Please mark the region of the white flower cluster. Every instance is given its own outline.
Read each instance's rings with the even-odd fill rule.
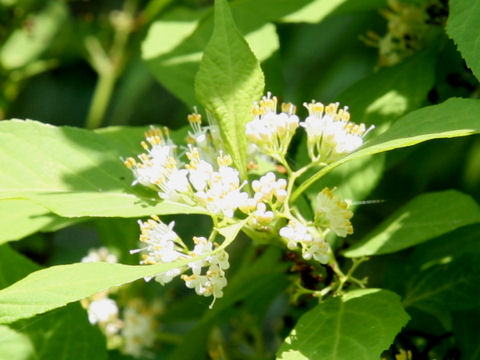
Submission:
[[[171,281],[177,276],[183,273],[189,269],[193,272],[190,276],[185,274],[181,277],[185,282],[187,287],[195,289],[196,293],[203,296],[213,296],[214,300],[223,296],[223,289],[227,283],[225,275],[225,270],[229,268],[228,253],[223,249],[215,251],[216,244],[203,237],[194,237],[193,240],[195,245],[193,251],[189,251],[188,248],[173,230],[174,223],[172,222],[167,226],[156,216],[151,216],[153,217],[145,222],[139,221],[141,231],[140,240],[147,245],[140,249],[132,250],[131,253],[146,251],[142,256],[142,264],[170,263],[182,259],[192,259],[193,261],[182,267],[176,267],[155,276],[155,280],[159,282],[163,285]]]
[[[323,264],[327,264],[329,261],[329,246],[312,227],[308,227],[296,220],[290,220],[287,226],[281,228],[279,232],[280,236],[287,240],[287,247],[291,250],[295,250],[299,244],[301,246],[303,258],[309,260],[313,259]]]
[[[260,102],[255,104],[253,109],[254,119],[246,124],[246,134],[249,140],[254,143],[267,154],[277,154],[286,155],[290,141],[299,125],[299,118],[295,114],[296,107],[291,103],[282,104],[282,111],[277,114],[277,98],[268,93]]]
[[[324,237],[329,230],[340,236],[345,236],[353,231],[350,221],[352,215],[347,203],[336,198],[327,188],[318,195],[314,222],[305,221],[299,213],[290,209],[289,198],[292,187],[285,178],[278,178],[274,172],[269,172],[250,182],[241,181],[239,171],[233,167],[231,157],[223,151],[218,126],[211,121],[208,127],[202,127],[200,114],[196,112],[188,117],[192,129],[187,139],[189,143],[183,161],[177,154],[178,147],[172,142],[167,131],[153,128],[146,133],[146,141],[141,143],[146,152],[138,155],[137,160],[131,157],[126,159],[125,165],[133,171],[136,183],[154,188],[162,199],[203,208],[213,219],[216,228],[211,238],[193,237],[194,247],[191,251],[173,230],[174,223],[165,224],[155,215],[145,222],[139,221],[141,232],[140,239],[144,246],[130,253],[142,252],[142,264],[165,264],[185,260],[185,265],[173,268],[154,277],[156,281],[165,284],[180,276],[188,288],[194,289],[199,296],[213,296],[212,306],[216,298],[221,298],[227,282],[225,272],[229,267],[228,254],[223,248],[219,249],[215,237],[218,227],[234,223],[245,217],[251,230],[275,233],[285,240],[289,249],[293,250],[300,247],[304,258],[325,264],[330,261],[331,251]],[[246,135],[263,154],[270,156],[285,166],[287,174],[296,178],[285,159],[291,139],[300,125],[306,129],[308,152],[314,165],[331,162],[363,145],[363,136],[368,132],[363,124],[358,125],[349,121],[350,116],[346,108],[338,110],[339,103],[326,105],[314,102],[305,105],[310,113],[303,123],[295,114],[295,105],[283,103],[281,112],[277,114],[277,98],[268,93],[259,103],[254,104],[253,120],[246,124]],[[289,223],[278,230],[278,220],[286,219]]]
[[[140,163],[133,158],[126,158],[125,165],[133,171],[135,178],[134,184],[138,183],[156,189],[162,199],[185,203],[189,205],[202,206],[210,213],[220,217],[232,218],[235,210],[248,198],[248,194],[241,191],[242,186],[238,171],[230,166],[232,162],[230,156],[222,153],[217,157],[215,166],[201,158],[199,148],[191,145],[186,153],[189,163],[182,166],[174,151],[176,147],[159,129],[151,129],[146,135],[151,148],[144,142],[142,144],[147,151],[138,156]]]
[[[156,324],[155,317],[160,311],[160,305],[158,302],[147,306],[139,299],[133,299],[120,313],[120,306],[114,299],[110,298],[108,291],[103,291],[92,296],[92,297],[82,300],[82,304],[87,311],[89,322],[93,325],[97,325],[102,330],[106,337],[109,348],[118,348],[125,354],[140,358],[145,354],[146,348],[150,348],[154,344],[155,338],[155,330]],[[102,262],[117,263],[117,258],[106,247],[101,247],[97,249],[90,249],[88,255],[82,259],[82,262]]]
[[[350,220],[353,216],[353,212],[348,209],[349,203],[335,196],[328,188],[325,188],[317,195],[315,209],[315,220],[316,224],[322,227],[327,228],[334,232],[337,236],[344,237],[353,233],[353,228]]]
[[[277,155],[284,156],[295,132],[299,125],[306,129],[308,153],[312,161],[328,163],[336,160],[342,156],[354,151],[363,144],[363,138],[373,127],[366,129],[364,124],[356,124],[349,121],[350,117],[347,106],[339,110],[339,103],[332,103],[326,106],[319,102],[312,101],[303,105],[308,109],[309,113],[304,122],[299,122],[299,118],[295,114],[295,106],[289,103],[282,104],[282,113],[276,114],[277,98],[268,93],[259,104],[254,104],[254,119],[246,124],[246,133],[249,139],[256,144],[265,154],[273,156]]]
[[[309,112],[309,116],[300,125],[305,128],[307,135],[307,147],[310,158],[314,161],[320,161],[326,163],[332,162],[345,155],[354,151],[363,144],[363,138],[373,127],[366,129],[364,124],[356,124],[349,121],[350,117],[347,106],[339,110],[339,103],[331,103],[326,106],[319,102],[312,101],[311,103],[303,103]]]
[[[123,345],[121,350],[125,354],[138,358],[144,358],[144,355],[148,354],[146,349],[152,348],[154,344],[157,324],[155,317],[159,311],[158,306],[155,304],[148,306],[138,299],[135,299],[127,305],[123,311],[123,322],[122,335]]]
[[[94,295],[91,297],[82,301],[82,305],[87,309],[89,323],[98,325],[102,330],[107,338],[112,338],[118,334],[122,326],[122,322],[119,318],[119,309],[116,301],[109,297],[108,291],[104,291]],[[118,263],[117,257],[113,254],[105,247],[101,247],[96,249],[90,249],[87,256],[83,257],[80,261],[84,263],[99,262]]]
[[[106,247],[99,247],[101,248],[91,249],[88,251],[88,255],[82,258],[81,262],[87,263],[92,262],[100,262],[117,263],[118,259],[116,255],[112,254]]]
[[[377,47],[379,52],[378,66],[392,66],[399,63],[407,57],[412,55],[424,47],[427,41],[427,36],[430,25],[436,23],[439,19],[432,18],[429,14],[442,13],[444,5],[439,1],[411,3],[407,1],[392,0],[388,0],[389,9],[386,9],[381,12],[382,16],[387,20],[387,33],[381,36],[372,31],[368,31],[364,40],[367,45]]]

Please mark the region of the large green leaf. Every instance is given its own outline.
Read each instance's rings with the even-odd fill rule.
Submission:
[[[408,321],[409,317],[401,305],[398,295],[386,290],[374,289],[352,291],[341,297],[328,299],[302,316],[277,353],[277,360],[304,360],[311,359],[334,360],[365,360],[378,359],[382,351],[387,349],[393,341],[395,336]]]
[[[466,225],[480,222],[480,209],[471,197],[453,190],[426,194],[417,197],[396,212],[358,243],[346,250],[343,254],[348,257],[356,257],[385,254],[395,252],[419,244]]]
[[[11,200],[0,200],[0,219],[2,219],[0,223],[0,244],[10,241],[22,239],[24,237],[39,231],[53,231],[72,224],[79,220],[62,218],[52,213],[44,207],[27,200],[13,199]]]
[[[480,17],[480,0],[449,0],[449,15],[446,29],[449,36],[454,40],[458,47],[467,64],[472,70],[476,77],[480,80],[480,33],[476,30],[478,27],[478,20]]]
[[[245,124],[251,120],[251,111],[253,103],[261,97],[264,87],[264,77],[258,61],[236,27],[226,0],[215,0],[215,25],[212,37],[205,50],[195,82],[195,94],[202,104],[217,120],[226,147],[242,177],[246,179],[246,151],[247,143],[245,133]]]
[[[10,327],[24,334],[28,335],[34,348],[34,352],[38,359],[47,360],[72,360],[107,359],[107,353],[106,349],[105,338],[98,327],[90,324],[85,310],[77,303],[66,306],[65,308],[54,310],[29,321],[19,321]]]
[[[121,144],[101,135],[86,130],[68,127],[55,127],[32,121],[13,120],[0,122],[0,161],[7,171],[0,179],[0,198],[6,199],[13,198],[28,199],[59,215],[67,217],[96,216],[115,216],[132,217],[156,214],[179,213],[203,213],[202,209],[165,201],[160,201],[157,195],[153,192],[131,187],[132,176],[129,170],[125,168],[120,158],[132,155],[130,147],[126,144],[123,151]]]
[[[167,264],[159,264],[147,266],[133,266],[101,262],[95,263],[81,263],[55,266],[32,273],[23,279],[4,289],[0,290],[0,324],[7,323],[22,319],[60,307],[72,302],[82,299],[114,286],[118,286],[145,277],[150,277],[176,267],[184,266],[193,260],[189,259]],[[223,244],[215,252],[229,245],[235,238],[246,221],[243,221],[218,230],[220,234],[225,237]],[[206,258],[207,254],[197,258]]]
[[[409,113],[393,124],[388,130],[369,141],[361,148],[357,151],[323,168],[303,183],[293,194],[292,199],[296,199],[303,191],[327,173],[336,167],[348,161],[366,156],[391,150],[411,146],[426,141],[439,138],[450,138],[471,135],[480,132],[480,122],[477,115],[480,111],[480,100],[471,99],[451,98],[443,103],[436,105],[428,106]]]

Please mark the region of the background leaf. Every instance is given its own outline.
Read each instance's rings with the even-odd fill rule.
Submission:
[[[64,308],[55,310],[39,316],[29,321],[19,321],[10,327],[30,337],[35,353],[38,359],[47,360],[83,360],[96,359],[100,360],[107,359],[107,353],[106,349],[105,338],[98,327],[90,324],[86,312],[78,303],[68,305]]]
[[[6,326],[0,326],[0,360],[25,360],[34,359],[34,349],[32,344],[29,338],[25,334],[16,331]]]
[[[385,7],[387,4],[386,0],[365,0],[361,2],[353,0],[331,0],[329,1],[319,0],[310,1],[298,10],[280,19],[285,22],[299,22],[316,23],[322,21],[328,16],[336,13],[345,12],[357,12],[368,10],[376,9],[380,7]]]
[[[31,28],[25,27],[16,29],[2,45],[0,48],[0,62],[3,67],[7,69],[13,69],[22,67],[36,60],[42,53],[46,51],[60,29],[67,19],[67,12],[66,5],[60,1],[46,1],[43,9],[30,19],[31,23],[33,24]]]
[[[387,349],[393,341],[395,336],[410,319],[401,306],[398,295],[385,290],[373,289],[357,290],[347,293],[341,298],[331,298],[304,314],[297,323],[294,329],[281,346],[277,354],[277,360],[287,360],[314,359],[319,358],[327,360],[349,360],[353,358],[361,360],[369,360],[379,358],[382,351]]]
[[[451,0],[449,3],[449,15],[446,29],[449,36],[454,40],[458,47],[467,64],[471,69],[477,78],[480,79],[480,36],[479,32],[475,30],[478,25],[478,19],[480,16],[480,1],[476,0],[470,0],[466,1],[462,0]]]
[[[472,198],[456,191],[446,191],[421,195],[411,201],[387,219],[363,239],[345,251],[344,255],[348,257],[357,257],[392,253],[427,241],[463,226],[478,222],[480,222],[480,209]]]
[[[464,227],[425,244],[420,245],[409,259],[410,268],[407,274],[407,283],[404,300],[405,306],[418,308],[427,312],[439,312],[463,310],[468,310],[480,306],[480,292],[477,285],[480,280],[480,270],[478,266],[480,255],[480,244],[478,240],[480,233],[480,226],[479,224]]]
[[[477,330],[478,320],[480,317],[480,308],[467,311],[455,312],[453,320],[453,333],[455,338],[459,345],[461,353],[462,360],[480,360],[480,335]]]
[[[247,143],[245,133],[245,125],[251,118],[251,111],[254,101],[259,100],[263,92],[264,84],[264,77],[259,63],[233,22],[230,10],[225,0],[215,0],[215,25],[212,37],[205,50],[195,82],[195,92],[197,97],[206,110],[212,113],[218,123],[227,152],[232,156],[233,161],[243,178],[246,178],[246,151]]]

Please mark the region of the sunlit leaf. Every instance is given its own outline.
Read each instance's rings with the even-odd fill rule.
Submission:
[[[60,1],[47,1],[43,9],[30,19],[31,27],[27,26],[21,27],[15,30],[6,41],[2,41],[2,45],[0,48],[0,62],[5,69],[14,69],[22,67],[37,59],[49,46],[64,23],[67,19],[67,9],[65,4]]]
[[[0,200],[0,244],[10,241],[17,240],[34,233],[38,231],[51,231],[56,230],[74,223],[79,220],[62,218],[52,213],[44,207],[27,200],[11,199],[13,200]]]
[[[34,358],[34,349],[32,344],[29,338],[24,334],[22,332],[16,331],[6,326],[0,326],[0,359],[5,360],[28,360]]]
[[[195,82],[195,90],[197,97],[205,108],[216,118],[221,131],[222,137],[227,149],[240,173],[246,178],[246,152],[247,144],[245,132],[245,125],[251,118],[252,104],[262,96],[264,85],[264,77],[259,63],[235,25],[226,0],[215,0],[215,25],[213,35],[205,50]]]
[[[357,12],[375,9],[387,6],[387,0],[365,0],[360,2],[355,0],[331,0],[327,1],[323,0],[312,0],[303,5],[299,10],[292,12],[280,20],[287,22],[297,22],[316,23],[321,21],[331,14],[342,12]]]
[[[21,280],[4,289],[0,290],[0,323],[8,323],[22,319],[60,307],[72,302],[82,299],[114,286],[118,286],[145,277],[151,277],[168,270],[188,264],[193,259],[188,259],[166,264],[160,264],[144,266],[133,266],[103,262],[93,263],[82,263],[54,266],[34,272]],[[224,228],[220,233],[225,236],[223,248],[232,242],[240,230],[241,226],[244,222]],[[198,259],[205,258],[208,254],[197,257]]]
[[[390,253],[414,246],[442,235],[463,226],[478,222],[480,222],[480,208],[471,197],[455,191],[446,191],[421,195],[409,202],[381,224],[362,240],[345,251],[344,255],[348,257],[357,257]]]
[[[277,352],[277,360],[302,360],[313,359],[336,360],[350,360],[354,358],[360,360],[369,360],[379,358],[382,351],[387,349],[393,341],[395,336],[408,321],[409,317],[404,310],[397,295],[389,291],[376,289],[368,289],[366,290],[357,290],[347,293],[343,297],[331,298],[302,315],[295,327]]]
[[[134,154],[126,141],[123,149],[121,142],[110,140],[106,137],[86,130],[68,127],[56,127],[32,121],[13,120],[0,122],[0,139],[2,146],[0,161],[7,170],[0,179],[0,198],[6,199],[13,198],[28,199],[59,215],[67,217],[96,216],[111,216],[134,217],[155,214],[180,213],[203,213],[202,209],[166,201],[160,201],[158,195],[153,192],[144,190],[139,186],[132,188],[132,173],[122,164],[121,157],[135,156],[140,150]]]

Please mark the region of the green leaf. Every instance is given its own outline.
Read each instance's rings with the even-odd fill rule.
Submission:
[[[453,319],[453,334],[461,352],[461,360],[480,360],[480,339],[478,329],[478,320],[480,317],[480,308],[467,311],[455,312]]]
[[[366,156],[410,146],[433,139],[458,137],[471,135],[480,132],[480,122],[477,115],[480,111],[480,100],[471,99],[451,98],[443,103],[436,105],[428,106],[409,113],[397,121],[386,131],[365,144],[362,148],[323,168],[303,183],[292,195],[292,200],[294,200],[307,188],[327,173],[336,167],[346,162]]]
[[[142,45],[142,57],[147,63],[151,71],[162,85],[190,106],[197,105],[193,85],[203,51],[211,35],[213,27],[213,12],[208,9],[208,11],[193,11],[176,7],[171,11],[167,13],[160,19],[152,24],[145,40]],[[310,2],[310,0],[247,0],[230,2],[233,16],[239,29],[244,36],[256,57],[264,63],[271,61],[279,49],[279,43],[275,25],[268,22],[274,21]],[[264,69],[270,86],[281,76],[280,72],[272,68],[272,75],[268,74],[269,69],[267,65]]]
[[[171,263],[142,266],[134,266],[101,262],[95,263],[81,263],[55,266],[35,272],[10,286],[0,291],[0,324],[7,323],[26,318],[63,306],[71,302],[77,301],[114,286],[118,286],[145,277],[151,277],[170,269],[186,265],[193,260],[188,259]],[[246,220],[218,230],[225,237],[224,242],[215,252],[229,245],[235,238]],[[201,259],[209,255],[205,254],[196,258]]]
[[[356,257],[385,254],[395,252],[435,238],[465,225],[480,222],[480,209],[472,198],[456,191],[449,191],[439,192],[420,195],[408,203],[396,212],[358,243],[346,250],[343,254],[348,257]]]
[[[0,217],[2,220],[2,225],[0,228],[0,244],[7,242],[21,239],[38,231],[52,231],[73,224],[79,220],[68,219],[62,218],[52,213],[44,207],[27,200],[13,200],[0,200]]]
[[[480,258],[480,244],[478,240],[480,235],[480,224],[466,226],[442,236],[428,243],[420,245],[409,259],[410,270],[405,293],[404,305],[421,309],[427,312],[435,311],[441,314],[447,311],[467,310],[480,306],[480,290],[477,285],[480,280],[480,270],[477,265]]]
[[[387,0],[364,0],[360,2],[355,0],[331,0],[327,1],[323,0],[314,0],[306,3],[303,7],[281,19],[284,22],[296,22],[317,23],[325,19],[326,17],[335,13],[348,12],[358,12],[376,9],[387,6]]]
[[[211,36],[213,27],[213,11],[193,11],[181,8],[175,8],[158,21],[153,23],[142,46],[142,57],[147,63],[151,71],[161,84],[191,107],[198,104],[195,94],[193,84],[198,71],[203,52]],[[239,27],[257,58],[262,61],[270,59],[273,53],[278,50],[279,44],[275,26],[266,22],[264,17],[250,16],[251,12],[255,12],[250,1],[249,3],[232,3],[232,11],[239,22]],[[168,38],[164,34],[169,34]]]
[[[0,289],[4,288],[10,285],[24,277],[28,274],[39,269],[40,267],[27,258],[15,251],[11,249],[8,245],[4,244],[5,245],[0,246]]]
[[[0,198],[6,199],[13,198],[28,199],[59,215],[67,217],[96,216],[111,216],[134,217],[155,214],[188,213],[204,213],[203,209],[166,201],[161,201],[154,192],[131,186],[132,174],[123,164],[120,158],[133,155],[127,141],[123,147],[119,142],[110,140],[106,137],[86,130],[68,127],[56,127],[33,121],[12,120],[0,122],[0,162],[8,171],[0,179]]]
[[[152,276],[178,266],[187,264],[188,260],[176,263],[145,266],[134,266],[97,262],[99,263],[81,263],[55,266],[34,272],[23,279],[4,289],[0,290],[0,323],[8,323],[25,318],[63,306],[71,302],[77,301],[114,286],[118,286],[145,277]]]
[[[251,118],[251,110],[254,102],[260,98],[263,92],[264,84],[264,77],[259,63],[235,25],[226,0],[215,0],[215,25],[213,34],[205,50],[195,82],[195,93],[201,103],[217,120],[227,151],[232,157],[234,163],[244,179],[246,176],[246,151],[247,143],[245,133],[245,125]]]
[[[24,26],[17,28],[4,43],[0,50],[0,64],[6,69],[14,69],[22,67],[34,61],[47,49],[66,20],[68,15],[66,5],[60,1],[48,1],[43,9],[37,14],[30,19],[32,26]]]
[[[458,47],[467,64],[478,79],[480,79],[480,36],[479,32],[475,30],[478,26],[478,20],[480,16],[480,0],[451,0],[449,3],[449,15],[446,30],[448,35],[454,40]]]
[[[480,293],[478,286],[480,279],[480,269],[478,266],[480,259],[480,252],[468,254],[452,259],[446,258],[444,264],[438,264],[429,267],[425,270],[420,272],[409,281],[404,302],[405,307],[413,306],[428,311],[432,309],[441,311],[466,310],[480,306]]]
[[[300,318],[295,327],[277,352],[277,360],[304,360],[311,359],[334,360],[350,359],[365,360],[378,359],[382,351],[386,350],[392,343],[396,335],[408,321],[409,317],[401,305],[398,295],[386,290],[375,289],[354,290],[339,298],[330,298],[306,313]]]
[[[359,123],[364,123],[368,126],[372,124],[376,126],[375,131],[384,130],[398,118],[419,107],[426,101],[428,92],[433,88],[435,77],[435,66],[431,66],[435,61],[433,50],[426,50],[412,56],[395,66],[382,68],[354,84],[339,95],[338,98],[341,103],[348,106],[352,116],[352,121]]]
[[[0,326],[0,360],[22,360],[35,359],[34,354],[34,349],[32,344],[29,338],[25,334],[16,331],[6,326]]]
[[[34,352],[39,359],[46,360],[72,360],[107,359],[107,353],[106,349],[105,338],[98,327],[90,324],[85,310],[77,303],[42,315],[30,321],[21,321],[14,324],[11,327],[29,336],[34,348]]]

